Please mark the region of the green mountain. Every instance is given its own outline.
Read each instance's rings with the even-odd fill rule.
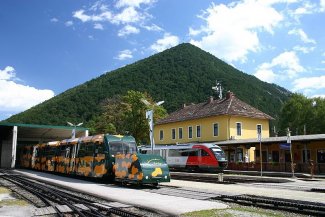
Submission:
[[[117,94],[123,95],[129,90],[135,90],[143,92],[148,92],[156,101],[165,100],[164,106],[169,113],[179,108],[185,103],[197,103],[207,100],[209,96],[214,94],[212,88],[216,84],[216,80],[221,81],[225,90],[231,90],[238,98],[268,114],[276,118],[284,101],[288,99],[290,92],[281,87],[261,81],[255,77],[244,73],[231,66],[212,55],[190,44],[184,43],[119,69],[104,74],[83,84],[70,89],[48,100],[25,111],[9,118],[4,122],[25,123],[42,124],[65,125],[67,121],[76,123],[89,121],[101,112],[101,108],[100,103],[106,98],[110,98]]]

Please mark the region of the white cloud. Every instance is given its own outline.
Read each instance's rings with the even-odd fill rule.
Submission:
[[[325,11],[325,0],[320,0],[320,11],[323,12]]]
[[[153,25],[145,25],[141,27],[149,31],[155,31],[156,32],[163,31],[163,29],[157,25],[155,24],[151,24]]]
[[[159,39],[153,44],[149,47],[156,52],[160,52],[164,50],[177,45],[178,43],[179,45],[179,38],[177,36],[169,34],[170,33],[165,33],[163,38]]]
[[[270,69],[264,69],[262,68],[258,70],[254,75],[261,80],[269,83],[273,83],[275,80],[277,75]]]
[[[117,57],[116,58],[116,59],[121,60],[123,60],[133,58],[132,51],[127,49],[125,50],[120,51]]]
[[[293,82],[294,86],[293,90],[295,91],[309,89],[307,90],[316,89],[324,89],[325,87],[325,76],[320,76],[318,77],[304,77],[297,79]]]
[[[199,17],[205,21],[205,25],[200,27],[198,30],[191,28],[189,30],[189,35],[203,35],[198,39],[193,39],[189,42],[210,52],[216,56],[220,57],[229,61],[245,61],[249,52],[256,52],[261,49],[258,33],[265,31],[273,35],[274,28],[276,28],[283,19],[283,16],[271,5],[280,1],[266,1],[244,0],[227,5],[221,4],[217,5],[213,4],[207,9]]]
[[[128,0],[118,0],[115,6],[118,8],[123,7],[140,7],[141,4],[148,5],[152,4],[153,3],[157,1],[155,0],[130,0],[132,1]]]
[[[141,31],[139,29],[135,27],[130,25],[126,25],[126,26],[119,30],[118,35],[119,36],[121,37],[124,36],[131,34],[137,34]]]
[[[310,47],[300,46],[297,46],[293,47],[293,50],[304,53],[306,54],[311,52],[315,50],[315,47]]]
[[[254,75],[264,81],[271,83],[274,81],[275,77],[282,79],[285,77],[293,78],[297,76],[297,74],[298,74],[305,71],[304,67],[300,65],[300,61],[298,57],[294,51],[286,51],[277,56],[278,57],[273,58],[271,62],[269,63],[266,62],[258,66],[257,69],[256,73]],[[273,77],[273,80],[266,80],[268,79],[272,79]],[[275,69],[277,73],[274,72]]]
[[[99,23],[95,23],[94,25],[94,29],[103,30],[104,30],[103,25]]]
[[[141,13],[140,13],[133,7],[127,7],[129,8],[124,8],[122,12],[118,14],[115,15],[112,20],[112,23],[118,24],[123,23],[121,24],[130,23],[136,23],[144,19],[146,17]]]
[[[13,113],[20,112],[29,108],[44,101],[53,97],[55,93],[51,90],[42,90],[32,87],[16,83],[14,80],[20,80],[16,76],[15,70],[12,66],[7,66],[4,70],[0,70],[0,111],[3,111]]]
[[[54,19],[53,17],[50,21],[55,23],[56,22],[60,21],[58,19],[54,17]]]
[[[305,43],[309,43],[316,44],[316,41],[314,39],[310,39],[305,32],[301,29],[293,29],[289,31],[288,34],[291,35],[295,35],[299,36],[301,40]]]
[[[91,21],[93,22],[106,21],[110,21],[112,18],[112,13],[109,11],[102,11],[100,14],[96,15],[87,15],[84,10],[79,10],[74,12],[73,13],[73,17],[78,19],[82,21],[83,22],[87,22]]]
[[[0,80],[10,80],[11,78],[15,78],[16,74],[15,73],[15,69],[11,66],[6,66],[8,67],[4,67],[6,68],[2,70],[0,68]]]
[[[73,21],[69,21],[65,22],[65,25],[68,27],[73,25]]]

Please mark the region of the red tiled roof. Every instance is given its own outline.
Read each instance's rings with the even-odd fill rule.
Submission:
[[[221,115],[226,115],[247,117],[261,119],[273,119],[272,117],[266,114],[244,102],[240,100],[233,94],[228,92],[227,97],[220,100],[216,100],[210,99],[209,101],[197,104],[185,106],[185,107],[170,114],[166,118],[158,120],[156,124],[163,124],[183,121],[214,116]]]

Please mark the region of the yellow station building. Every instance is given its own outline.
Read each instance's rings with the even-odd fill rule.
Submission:
[[[216,100],[211,97],[205,102],[197,104],[185,105],[180,109],[172,113],[166,118],[158,120],[155,125],[154,134],[155,144],[170,144],[196,142],[212,142],[228,140],[253,139],[257,139],[258,132],[261,132],[262,138],[269,138],[269,120],[273,118],[237,98],[232,92],[228,92],[225,98]],[[229,160],[240,161],[253,161],[255,147],[239,147],[234,150],[225,150]]]

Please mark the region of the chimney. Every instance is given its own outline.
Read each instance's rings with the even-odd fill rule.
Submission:
[[[226,99],[228,99],[232,98],[235,94],[234,94],[230,91],[228,91],[226,95]]]
[[[212,103],[214,101],[213,96],[210,96],[208,100],[208,103]]]

